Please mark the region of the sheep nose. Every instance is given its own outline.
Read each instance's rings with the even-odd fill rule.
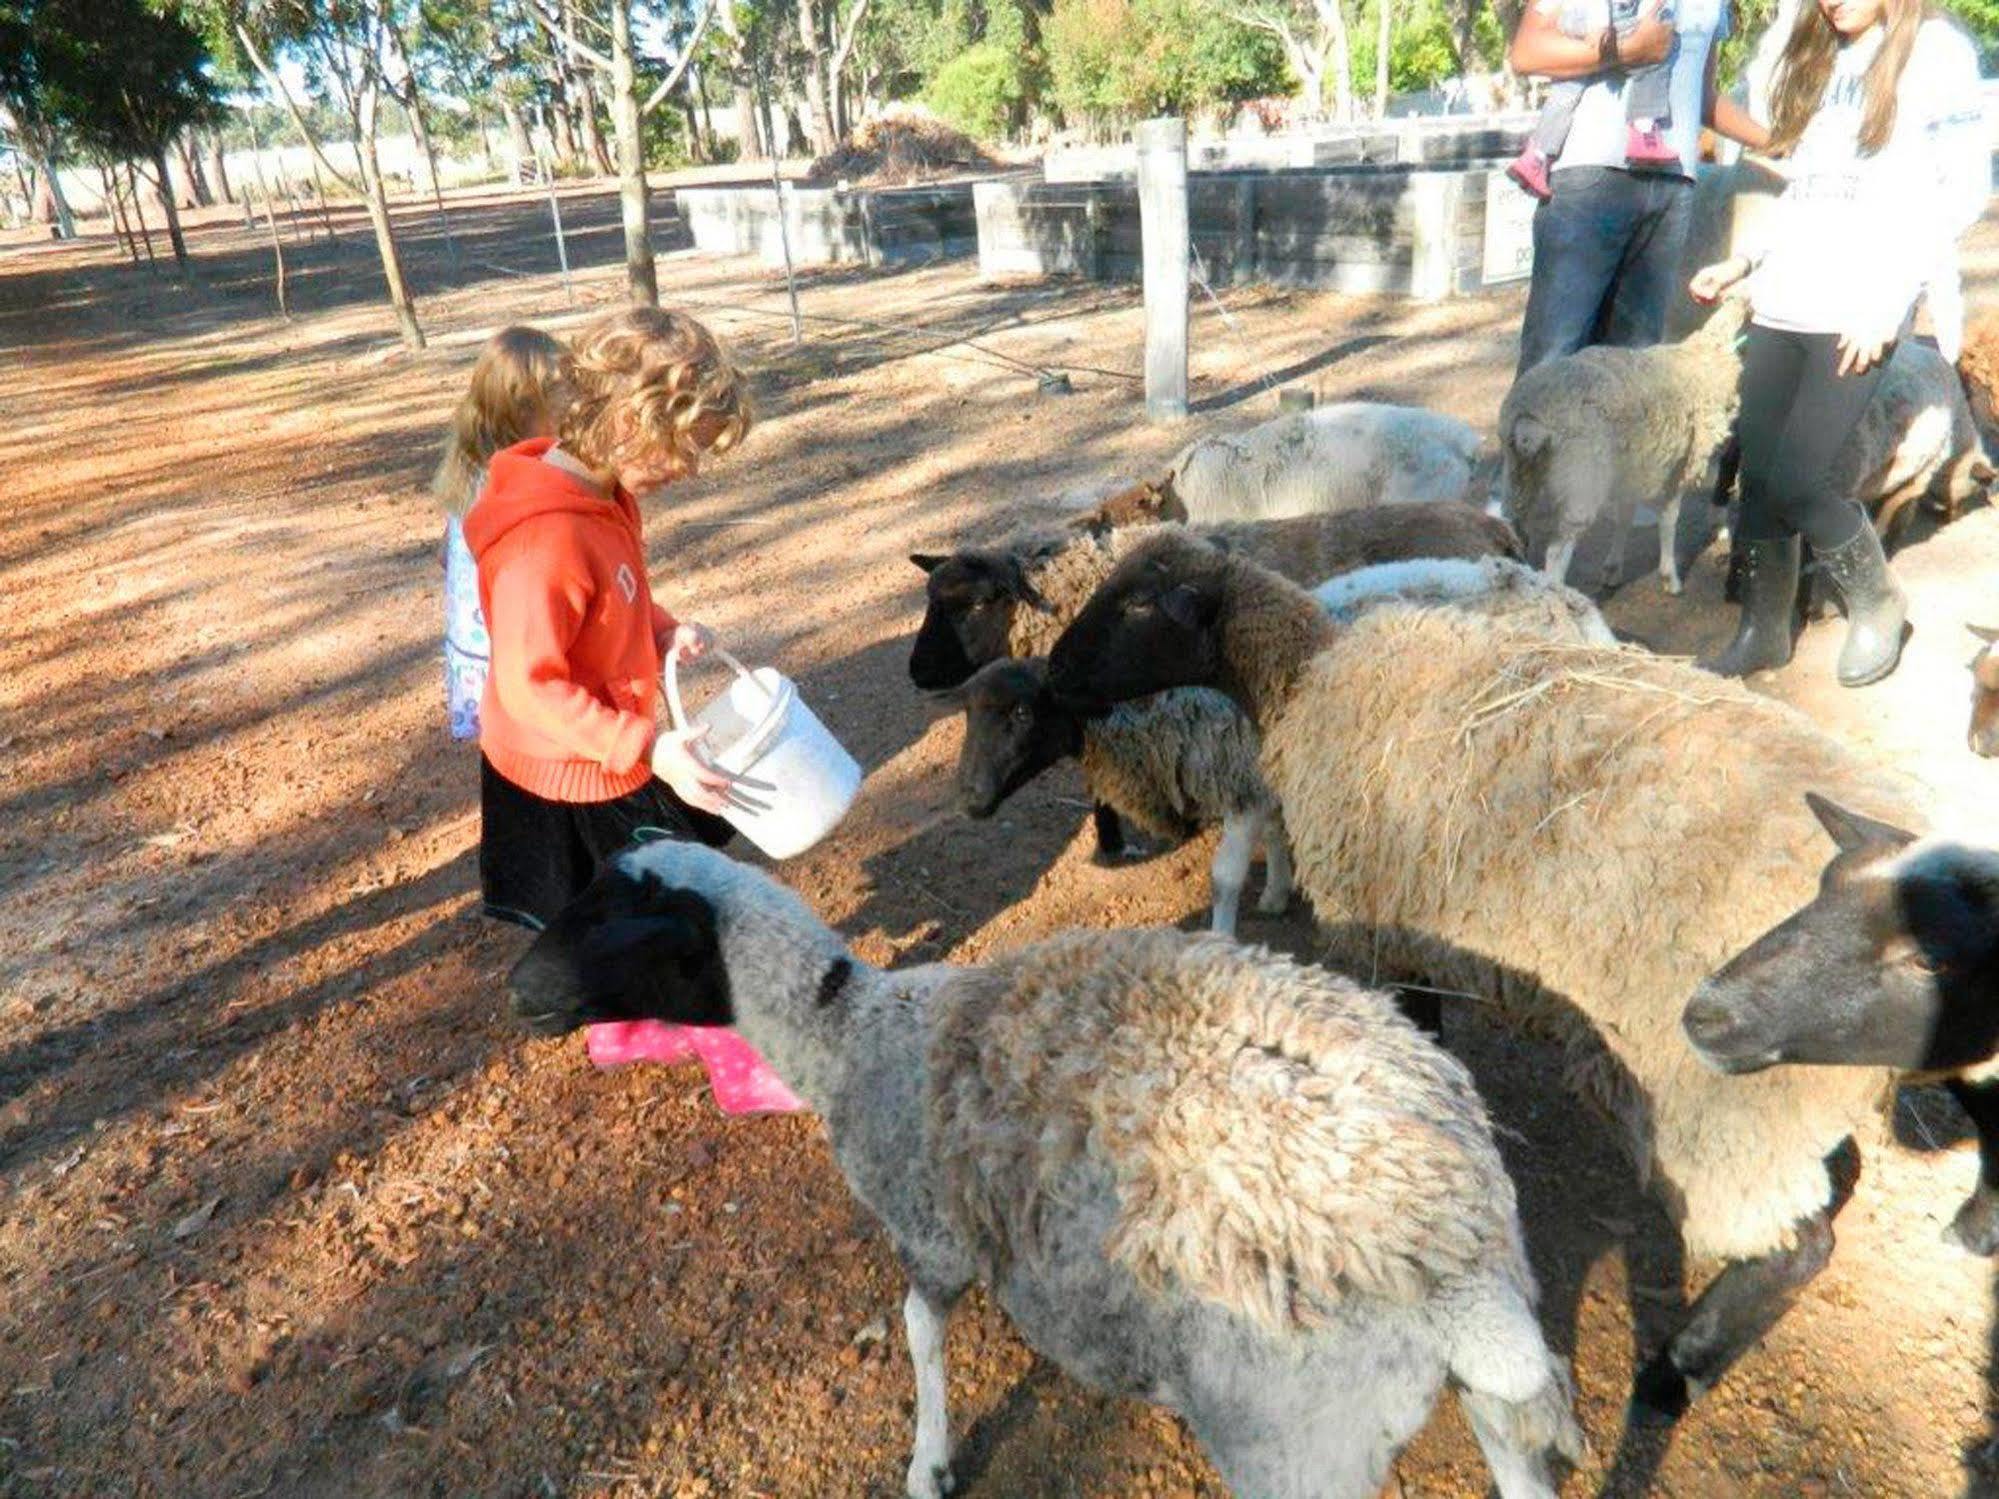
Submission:
[[[1729,1039],[1743,1028],[1741,1019],[1730,1006],[1716,996],[1701,994],[1689,1002],[1683,1014],[1683,1030],[1695,1044],[1709,1050],[1722,1050]]]

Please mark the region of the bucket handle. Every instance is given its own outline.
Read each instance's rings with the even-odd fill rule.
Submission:
[[[740,810],[756,812],[768,811],[768,805],[746,795],[740,788],[747,788],[768,793],[776,790],[773,785],[720,768],[698,745],[691,750],[708,768],[729,777],[731,784],[728,800]],[[684,732],[689,724],[679,689],[677,656],[670,653],[666,657],[663,681],[672,724],[676,732]],[[723,647],[715,645],[711,652],[732,669],[739,677],[759,686],[750,670],[737,658]]]

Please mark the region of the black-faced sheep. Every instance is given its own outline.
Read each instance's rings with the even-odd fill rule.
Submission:
[[[1538,366],[1522,374],[1502,403],[1498,434],[1503,465],[1502,508],[1527,543],[1529,558],[1542,556],[1549,576],[1565,580],[1577,545],[1598,517],[1614,516],[1619,538],[1610,581],[1622,584],[1634,507],[1642,501],[1660,512],[1659,573],[1669,594],[1681,591],[1675,542],[1683,494],[1705,477],[1731,436],[1737,412],[1740,360],[1734,344],[1747,317],[1747,302],[1733,297],[1724,301],[1702,327],[1677,344],[1641,349],[1598,346]]]
[[[1984,757],[1999,756],[1999,648],[1999,628],[1972,625],[1969,629],[1983,643],[1970,667],[1973,682],[1972,711],[1968,735],[1969,746],[1974,753]]]
[[[1979,1133],[1979,1185],[1947,1229],[1948,1236],[1978,1255],[1999,1254],[1999,851],[1942,840],[1919,840],[1914,833],[1812,797],[1812,808],[1838,848],[1814,898],[1760,938],[1701,985],[1685,1010],[1682,1024],[1696,1052],[1718,1071],[1741,1076],[1782,1064],[1856,1066],[1941,1076],[1970,1115]]]
[[[1386,504],[1453,501],[1484,505],[1479,433],[1458,419],[1420,408],[1365,402],[1348,402],[1287,414],[1236,434],[1198,439],[1174,457],[1163,479],[1152,487],[1163,502],[1160,519],[1200,523],[1275,519]]]
[[[1040,527],[986,546],[945,554],[914,554],[910,560],[927,574],[925,613],[912,647],[909,669],[914,685],[931,692],[956,687],[989,661],[1044,654],[1125,552],[1154,532],[1150,528],[1098,524],[1084,528]],[[1199,528],[1207,535],[1308,586],[1363,566],[1414,558],[1519,557],[1520,543],[1505,522],[1461,503],[1366,508],[1337,514]]]
[[[662,840],[628,852],[537,940],[511,976],[516,1011],[536,1030],[556,1034],[592,1020],[654,1018],[699,1025],[733,1024],[822,1116],[847,1184],[884,1225],[912,1281],[904,1310],[917,1381],[916,1440],[906,1488],[912,1499],[935,1499],[950,1486],[943,1332],[950,1308],[971,1281],[983,1278],[1029,1344],[1092,1386],[1148,1399],[1182,1413],[1235,1493],[1276,1498],[1369,1499],[1447,1381],[1454,1384],[1506,1499],[1552,1499],[1545,1454],[1580,1449],[1564,1369],[1542,1340],[1510,1184],[1468,1073],[1400,1017],[1385,994],[1225,939],[1154,930],[1063,935],[973,968],[936,965],[886,973],[856,960],[793,892],[700,846]]]
[[[1954,519],[1964,503],[1980,494],[1993,475],[1959,375],[1938,351],[1926,345],[1904,340],[1892,353],[1877,392],[1854,431],[1849,457],[1857,498],[1870,509],[1885,546],[1894,546],[1915,501],[1927,499],[1948,519]]]
[[[1174,687],[1209,685],[1228,692],[1258,722],[1265,775],[1285,808],[1298,884],[1331,934],[1335,958],[1384,981],[1413,979],[1488,997],[1508,1020],[1562,1042],[1572,1085],[1610,1111],[1695,1255],[1732,1260],[1698,1298],[1689,1321],[1640,1373],[1640,1404],[1673,1415],[1756,1341],[1831,1252],[1829,1153],[1875,1126],[1886,1072],[1785,1073],[1726,1080],[1697,1065],[1679,1032],[1679,1013],[1696,985],[1813,894],[1820,865],[1817,825],[1796,794],[1809,787],[1893,816],[1918,817],[1911,795],[1791,710],[1678,662],[1635,651],[1552,642],[1453,610],[1379,607],[1341,628],[1305,593],[1263,569],[1184,536],[1159,535],[1127,557],[1053,651],[1049,680],[1058,697],[1095,706]]]
[[[1029,658],[988,663],[955,693],[967,720],[957,773],[961,807],[970,816],[984,819],[1041,772],[1066,759],[1079,758],[1092,798],[1153,837],[1176,842],[1218,822],[1222,830],[1211,865],[1212,931],[1232,936],[1252,858],[1259,847],[1265,851],[1268,875],[1259,911],[1279,914],[1289,905],[1291,878],[1279,807],[1260,774],[1255,732],[1226,696],[1204,689],[1164,693],[1092,719],[1056,704],[1046,689],[1044,660]]]

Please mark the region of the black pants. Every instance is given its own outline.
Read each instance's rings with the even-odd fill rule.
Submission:
[[[1852,539],[1868,521],[1852,495],[1859,478],[1844,462],[1846,442],[1879,384],[1887,356],[1862,374],[1837,375],[1837,336],[1776,331],[1752,324],[1748,331],[1740,383],[1739,443],[1741,508],[1739,534],[1744,541],[1766,541],[1801,534],[1816,552],[1829,551]]]
[[[623,797],[599,803],[563,803],[542,798],[510,782],[482,755],[480,871],[484,914],[539,931],[591,883],[606,864],[633,841],[640,828],[657,828],[669,837],[698,840],[716,848],[728,842],[734,831],[725,820],[686,805],[656,778]]]
[[[1693,190],[1690,180],[1673,174],[1637,173],[1616,168],[1579,166],[1553,173],[1553,196],[1536,210],[1533,228],[1534,269],[1521,336],[1519,373],[1594,344],[1641,348],[1661,341],[1674,296],[1683,295],[1680,266],[1691,221]]]

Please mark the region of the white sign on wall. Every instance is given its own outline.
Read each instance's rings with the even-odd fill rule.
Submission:
[[[1537,200],[1512,181],[1502,169],[1487,173],[1482,270],[1482,282],[1487,286],[1525,279],[1531,274],[1533,256],[1532,227]]]

